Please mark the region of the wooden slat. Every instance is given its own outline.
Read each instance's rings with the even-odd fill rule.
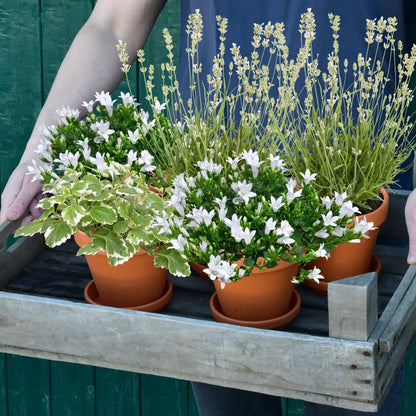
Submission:
[[[2,415],[6,415],[7,413],[7,384],[6,363],[6,355],[1,353],[0,354],[0,380],[3,380],[0,384],[0,414]]]
[[[14,355],[8,355],[7,360],[8,405],[8,415],[24,415],[51,416],[50,398],[50,366],[48,361]]]
[[[96,378],[96,401],[97,405],[95,414],[102,416],[127,415],[136,416],[140,416],[140,375],[134,373],[104,368],[95,368]]]
[[[370,333],[373,329],[377,320],[377,274],[373,272],[329,283],[328,288],[329,335],[333,337],[345,339],[367,341],[369,337]]]
[[[6,293],[0,295],[0,333],[1,351],[88,364],[184,379],[201,381],[289,397],[306,397],[310,400],[339,403],[361,409],[374,408],[374,403],[365,403],[376,400],[374,389],[374,343],[340,340],[274,331],[267,331],[208,322],[203,325],[197,320],[109,308]],[[297,371],[288,372],[291,367]],[[284,356],[284,360],[277,359]]]
[[[407,293],[414,279],[416,272],[416,265],[410,265],[399,286],[395,292],[384,310],[371,335],[368,340],[379,343],[379,348],[380,352],[389,352],[392,345],[392,341],[395,337],[397,333],[394,329],[386,331],[387,327],[388,329],[393,316],[401,304],[406,308],[411,305],[403,303]],[[383,334],[391,334],[382,340],[381,339]]]
[[[168,413],[171,415],[187,415],[188,411],[188,383],[182,380],[173,379],[164,377],[160,377],[152,375],[141,375],[141,415],[164,416]]]
[[[0,225],[0,288],[2,288],[18,273],[25,267],[31,263],[44,248],[44,243],[43,236],[37,235],[31,238],[25,237],[18,239],[10,248],[6,248],[7,238],[17,227],[18,222],[7,221]]]
[[[49,92],[49,91],[60,65],[76,34],[91,13],[92,8],[90,2],[85,0],[73,0],[69,1],[63,0],[41,0],[42,47],[42,53],[44,98]]]
[[[50,362],[51,372],[51,407],[53,410],[53,415],[60,416],[91,416],[95,415],[95,401],[96,397],[95,390],[95,376],[93,367],[62,362],[54,361]]]
[[[1,76],[0,91],[0,170],[1,190],[4,186],[10,174],[18,162],[42,105],[42,82],[40,52],[39,2],[24,0],[14,0],[13,2],[1,3],[0,8],[0,72]]]

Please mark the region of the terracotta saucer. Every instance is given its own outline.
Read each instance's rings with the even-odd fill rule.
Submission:
[[[141,311],[152,312],[158,312],[163,309],[170,300],[172,296],[173,290],[173,285],[171,280],[167,278],[166,284],[166,288],[164,294],[159,298],[149,303],[142,305],[134,307],[126,307],[122,309],[128,309]],[[95,284],[93,280],[87,284],[84,290],[84,297],[88,303],[103,306],[112,306],[110,305],[104,305],[101,301]]]
[[[314,292],[323,296],[327,296],[328,284],[328,282],[320,280],[319,284],[314,281],[315,280],[309,279],[311,280],[306,280],[302,283],[309,288]],[[372,272],[374,271],[378,274],[378,278],[380,276],[381,268],[381,262],[377,255],[373,255],[371,261],[370,266],[368,272]]]
[[[210,307],[212,315],[218,322],[264,329],[283,329],[298,315],[300,308],[300,297],[297,291],[294,289],[290,305],[290,310],[285,314],[271,319],[259,321],[244,321],[228,317],[222,313],[221,307],[219,303],[217,294],[215,293],[211,296],[210,303]]]

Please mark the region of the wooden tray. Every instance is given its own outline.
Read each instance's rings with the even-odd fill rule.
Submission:
[[[284,331],[262,330],[214,322],[209,309],[209,299],[214,290],[211,282],[194,275],[188,278],[171,277],[174,286],[172,299],[161,313],[150,313],[86,304],[82,293],[91,278],[84,258],[75,256],[76,248],[72,241],[56,249],[44,249],[41,238],[23,238],[6,250],[6,239],[17,225],[10,223],[0,226],[0,310],[0,352],[92,365],[204,382],[365,411],[376,411],[381,404],[401,364],[416,330],[416,267],[406,265],[407,245],[403,213],[407,192],[391,195],[389,220],[383,226],[376,252],[382,263],[381,277],[372,273],[329,284],[327,299],[301,286],[296,287],[302,299],[300,315]]]

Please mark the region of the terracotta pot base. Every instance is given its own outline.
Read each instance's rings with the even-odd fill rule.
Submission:
[[[314,281],[315,280],[309,279],[311,280],[306,280],[302,283],[314,292],[323,296],[327,296],[328,284],[329,282],[324,280],[320,280],[319,284]],[[381,262],[379,258],[375,255],[373,255],[371,261],[370,266],[367,272],[371,272],[375,271],[380,277],[381,267]]]
[[[170,300],[172,296],[173,290],[173,285],[170,279],[166,278],[166,284],[165,291],[161,297],[153,301],[146,304],[137,306],[129,307],[123,307],[123,309],[128,309],[141,311],[152,312],[158,312],[162,310]],[[85,288],[84,293],[85,298],[88,303],[103,306],[113,306],[111,305],[105,305],[101,300],[96,287],[94,281],[90,281]]]
[[[300,297],[296,290],[293,290],[292,298],[290,302],[290,307],[288,312],[283,315],[270,319],[258,321],[245,321],[232,318],[229,317],[224,314],[219,303],[217,293],[215,293],[211,296],[210,305],[211,312],[215,320],[219,322],[243,326],[265,329],[283,329],[298,315],[300,308]]]

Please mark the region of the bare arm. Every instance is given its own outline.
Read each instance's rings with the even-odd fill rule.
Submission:
[[[90,17],[76,36],[59,70],[46,101],[40,113],[19,164],[12,174],[2,194],[1,201],[0,224],[7,219],[19,219],[28,208],[31,214],[23,220],[28,222],[38,215],[34,207],[40,196],[41,186],[38,182],[31,183],[31,177],[26,175],[27,167],[38,156],[34,152],[38,144],[38,129],[43,125],[49,126],[56,123],[57,119],[56,110],[64,106],[80,109],[82,117],[84,110],[81,106],[81,102],[91,100],[94,96],[95,92],[103,90],[112,92],[122,80],[122,74],[117,54],[116,45],[120,39],[127,43],[128,52],[131,60],[135,58],[137,49],[143,47],[157,17],[163,7],[166,0],[121,0],[117,2],[113,0],[98,0],[96,5]]]

